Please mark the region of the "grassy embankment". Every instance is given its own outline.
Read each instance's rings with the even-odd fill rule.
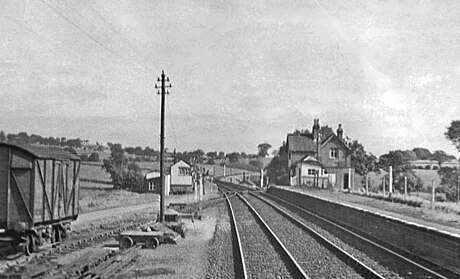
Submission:
[[[414,171],[415,175],[421,179],[423,183],[422,192],[409,192],[407,198],[404,197],[403,193],[394,193],[390,196],[387,192],[385,196],[381,191],[370,192],[368,196],[378,199],[391,201],[409,205],[409,206],[425,208],[426,210],[431,209],[446,213],[453,213],[460,214],[460,204],[445,201],[445,194],[441,193],[436,193],[436,201],[433,208],[431,202],[431,191],[432,183],[439,187],[441,180],[436,170],[422,170],[416,169]],[[370,189],[381,183],[381,176],[387,173],[371,176],[371,185]],[[360,185],[355,187],[360,195],[364,195],[364,185]]]
[[[80,212],[85,213],[105,209],[117,207],[149,203],[151,202],[158,203],[158,195],[149,193],[143,194],[122,190],[117,190],[113,189],[112,181],[109,174],[102,169],[101,163],[85,162],[81,165],[80,174]]]
[[[159,197],[157,194],[149,193],[137,193],[124,190],[114,190],[109,174],[102,169],[100,163],[89,163],[85,162],[81,165],[80,176],[80,189],[80,212],[85,213],[105,209],[124,206],[152,203],[159,204]],[[196,202],[198,197],[194,193],[186,195],[167,196],[165,200],[166,205],[170,202],[179,203],[192,203]],[[205,182],[206,194],[202,197],[205,199],[215,198],[219,196],[219,194],[216,187],[206,181]]]

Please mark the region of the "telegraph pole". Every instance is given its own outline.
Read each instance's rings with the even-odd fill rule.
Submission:
[[[161,95],[161,114],[160,123],[161,121],[160,128],[160,217],[160,222],[164,222],[164,199],[165,193],[164,161],[164,131],[165,99],[165,95],[170,93],[165,89],[173,87],[169,81],[169,77],[165,77],[164,71],[163,70],[160,77],[162,78],[158,77],[157,82],[161,82],[161,85],[159,86],[155,83],[155,89],[158,89],[157,93]]]

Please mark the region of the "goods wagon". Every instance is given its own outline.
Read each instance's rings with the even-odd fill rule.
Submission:
[[[80,158],[72,153],[57,147],[29,146],[22,146],[4,143],[0,143],[0,243],[7,243],[27,254],[33,252],[40,246],[55,243],[68,236],[70,229],[70,222],[77,218],[79,206],[79,180]]]

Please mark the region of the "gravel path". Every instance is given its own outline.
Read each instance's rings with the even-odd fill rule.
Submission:
[[[259,278],[263,279],[274,278],[278,279],[285,278],[292,278],[289,267],[284,263],[283,259],[267,237],[265,232],[255,218],[248,208],[238,197],[235,196],[230,198],[234,212],[239,233],[242,241],[243,253],[245,260],[248,278]]]
[[[218,207],[218,217],[216,226],[214,236],[208,248],[208,258],[206,274],[206,278],[212,279],[217,278],[227,279],[235,278],[235,275],[233,259],[233,251],[231,227],[227,204],[223,202]]]
[[[270,206],[251,195],[244,196],[264,219],[271,228],[277,235],[296,260],[297,260],[305,272],[312,278],[364,278],[352,268],[342,261],[334,254],[315,240],[312,236],[303,229],[298,226]]]

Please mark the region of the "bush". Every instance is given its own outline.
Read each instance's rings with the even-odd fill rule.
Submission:
[[[91,153],[91,154],[88,159],[89,161],[98,162],[100,161],[99,154],[95,152]]]
[[[120,144],[115,144],[111,146],[111,156],[103,161],[103,167],[110,175],[114,184],[114,188],[119,189],[126,189],[137,190],[142,188],[144,183],[144,177],[141,172],[140,167],[135,164],[134,162],[128,163],[128,159],[124,155],[123,149]]]

